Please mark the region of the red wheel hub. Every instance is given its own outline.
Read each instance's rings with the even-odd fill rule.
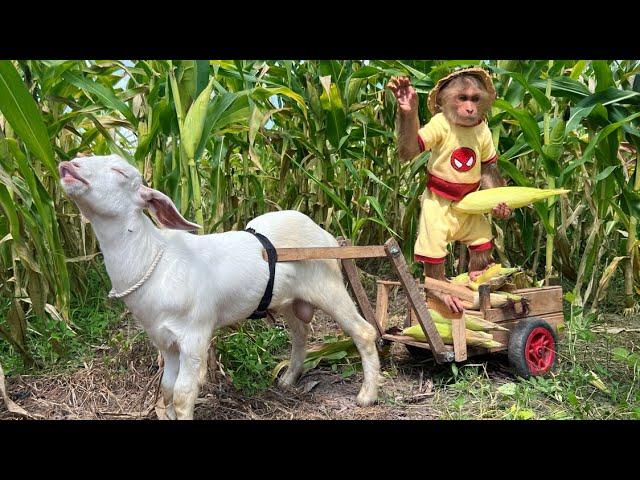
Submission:
[[[553,366],[555,358],[555,342],[552,334],[548,329],[541,327],[536,327],[529,335],[526,342],[525,351],[525,359],[528,367],[532,375],[540,375],[545,373]]]

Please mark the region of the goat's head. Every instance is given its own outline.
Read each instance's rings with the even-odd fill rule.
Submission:
[[[61,162],[58,167],[63,189],[78,206],[84,215],[91,221],[96,218],[125,218],[135,214],[142,209],[150,209],[160,223],[167,228],[186,230],[197,230],[200,226],[190,222],[182,217],[169,197],[158,191],[143,185],[141,176],[137,169],[116,154],[109,156],[94,156],[80,157],[70,161]]]

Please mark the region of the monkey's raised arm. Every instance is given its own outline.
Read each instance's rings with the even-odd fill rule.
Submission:
[[[418,139],[419,121],[417,111],[414,115],[402,113],[399,109],[396,118],[396,126],[398,139],[397,142],[397,146],[399,158],[404,161],[409,161],[416,157],[421,151]]]
[[[404,161],[409,161],[419,154],[421,150],[418,139],[419,122],[418,113],[418,97],[416,91],[411,85],[409,78],[405,77],[392,77],[387,86],[395,95],[398,105],[396,116],[397,146],[399,158]]]

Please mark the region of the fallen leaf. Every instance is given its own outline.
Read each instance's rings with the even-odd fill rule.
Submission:
[[[515,395],[516,386],[515,383],[507,383],[497,388],[498,392],[506,396],[511,396]]]
[[[308,382],[307,382],[303,390],[303,393],[308,393],[320,383],[319,381],[310,381]]]

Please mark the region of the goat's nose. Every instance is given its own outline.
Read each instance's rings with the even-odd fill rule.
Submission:
[[[58,168],[60,175],[62,175],[62,169],[65,167],[69,168],[70,164],[71,163],[67,161],[63,161],[59,163]]]

